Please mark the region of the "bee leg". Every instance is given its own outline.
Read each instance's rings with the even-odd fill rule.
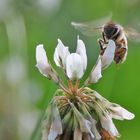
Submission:
[[[102,35],[104,43],[107,44],[108,42],[105,36],[104,32],[102,32]]]
[[[104,50],[103,46],[104,44],[104,42],[100,37],[97,41],[99,44],[101,50]]]
[[[103,47],[105,43],[103,39],[100,38],[96,41],[99,43],[100,49],[100,53],[102,56],[105,50],[105,48]]]

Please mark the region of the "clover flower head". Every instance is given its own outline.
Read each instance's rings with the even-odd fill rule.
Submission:
[[[97,59],[96,63],[93,67],[89,75],[81,87],[80,86],[80,80],[83,76],[86,70],[87,66],[87,59],[86,48],[84,42],[77,36],[77,47],[76,52],[70,53],[68,47],[64,45],[60,39],[58,39],[58,43],[55,49],[54,56],[54,61],[57,66],[61,68],[65,75],[68,83],[64,83],[61,79],[60,74],[57,73],[49,62],[45,51],[42,44],[38,45],[36,48],[36,63],[37,61],[36,67],[39,69],[40,73],[49,79],[52,80],[59,85],[59,88],[56,92],[46,111],[45,118],[43,123],[42,140],[66,140],[64,139],[71,140],[102,140],[106,139],[107,140],[112,140],[120,136],[120,135],[112,119],[125,120],[123,119],[130,120],[134,118],[134,114],[128,111],[119,105],[114,103],[112,103],[103,97],[98,93],[94,90],[87,87],[90,83],[91,84],[97,83],[102,76],[102,71],[109,66],[112,62],[114,58],[115,47],[115,43],[113,40],[109,40],[107,44],[104,44],[104,53],[100,54]]]

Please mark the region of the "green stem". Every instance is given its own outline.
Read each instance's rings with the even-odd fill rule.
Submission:
[[[44,110],[41,114],[40,118],[39,118],[35,128],[31,136],[30,140],[40,140],[41,138],[41,133],[42,129],[41,131],[42,123],[42,122],[44,118],[44,113],[45,115]],[[46,108],[45,109],[46,111]]]

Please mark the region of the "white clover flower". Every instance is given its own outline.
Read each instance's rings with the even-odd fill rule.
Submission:
[[[132,120],[135,116],[135,115],[119,105],[114,103],[109,102],[108,100],[103,97],[98,93],[95,91],[94,92],[94,93],[97,99],[103,104],[106,109],[110,111],[110,116],[115,119],[122,120],[126,119],[127,120]]]
[[[82,59],[83,63],[84,70],[86,70],[87,64],[87,59],[86,50],[84,42],[80,39],[79,40],[79,35],[78,37],[77,44],[77,48],[76,53],[80,55]]]
[[[73,79],[81,79],[84,74],[85,71],[87,66],[87,58],[85,45],[83,41],[79,39],[79,38],[78,36],[77,43],[77,48],[76,53],[73,53],[68,56],[66,60],[66,71],[68,78],[72,80]]]
[[[128,111],[119,105],[114,103],[110,102],[95,91],[85,86],[90,84],[97,83],[102,76],[102,71],[109,66],[112,62],[114,58],[115,47],[115,43],[113,40],[109,40],[108,44],[104,44],[103,49],[104,47],[104,52],[98,56],[98,58],[89,75],[82,86],[79,87],[80,80],[83,76],[85,72],[87,65],[87,57],[85,45],[83,41],[77,37],[77,47],[76,52],[72,53],[69,52],[69,48],[65,46],[59,38],[58,43],[55,49],[54,56],[54,61],[59,68],[60,66],[65,74],[67,80],[67,84],[63,83],[62,79],[58,75],[49,62],[45,51],[42,44],[38,45],[36,48],[36,60],[37,64],[36,65],[40,72],[42,74],[49,79],[53,80],[55,82],[59,85],[60,89],[57,90],[52,100],[47,109],[46,114],[45,120],[43,124],[42,140],[47,140],[64,139],[68,138],[72,140],[91,140],[95,139],[96,140],[107,139],[109,138],[114,139],[120,136],[118,131],[114,124],[112,119],[126,120],[130,120],[134,118],[134,114]],[[106,139],[105,131],[109,135]]]
[[[112,120],[112,118],[108,115],[106,114],[104,117],[102,114],[102,117],[100,119],[102,127],[108,132],[109,132],[109,134],[113,137],[119,137],[120,135]]]
[[[102,76],[101,72],[102,66],[101,58],[99,57],[97,61],[90,74],[88,78],[85,82],[85,85],[92,83],[97,83],[98,81]]]
[[[84,42],[80,39],[79,40],[79,35],[77,38],[77,48],[75,53],[70,53],[68,47],[65,46],[60,39],[58,39],[58,43],[55,49],[54,56],[54,60],[57,66],[62,68],[65,70],[67,77],[71,80],[77,80],[81,79],[84,74],[85,71],[87,66],[87,59],[86,50]],[[96,64],[93,68],[90,74],[85,83],[86,84],[96,83],[102,76],[102,69],[109,66],[113,60],[114,57],[115,45],[114,41],[111,40],[110,39],[108,44],[105,44],[107,48],[105,50],[104,54],[101,56],[99,56]],[[58,81],[58,77],[52,68],[52,67],[48,61],[47,56],[42,44],[41,44],[37,46],[36,51],[36,55],[37,65],[36,65],[39,69],[40,72],[45,76],[50,79],[54,79],[54,81]]]
[[[74,79],[81,79],[84,73],[84,64],[80,55],[76,53],[73,53],[69,55],[66,60],[66,73],[69,79],[73,80]]]
[[[116,104],[114,105],[116,106],[110,106],[109,108],[111,111],[112,118],[120,120],[124,120],[124,119],[128,120],[132,120],[135,116],[134,114],[128,111],[122,107]]]
[[[134,114],[128,111],[119,105],[114,103],[109,102],[108,100],[103,97],[98,93],[95,91],[93,91],[96,101],[95,109],[97,113],[98,115],[99,113],[99,116],[102,127],[103,128],[113,137],[118,137],[120,136],[117,129],[116,128],[113,122],[112,118],[120,120],[125,120],[123,119],[129,120],[133,119],[135,116]]]
[[[79,36],[77,39],[77,49],[75,53],[71,53],[71,55],[68,49],[68,47],[65,47],[60,39],[58,39],[58,44],[55,50],[54,56],[54,60],[57,66],[64,68],[66,70],[66,74],[67,76],[70,80],[81,79],[84,74],[85,71],[87,66],[87,58],[85,45],[83,41],[79,39]]]
[[[64,45],[60,39],[58,39],[58,43],[56,48],[55,49],[54,56],[54,60],[57,66],[61,67],[65,69],[66,63],[66,59],[67,57],[70,53],[68,49],[68,47],[64,46]]]
[[[115,42],[113,40],[109,40],[108,44],[104,44],[104,48],[105,50],[103,54],[104,55],[100,55],[97,61],[95,66],[93,68],[90,74],[88,79],[86,80],[85,85],[93,83],[97,83],[100,78],[102,78],[102,69],[105,69],[106,68],[113,62],[115,50]]]
[[[51,71],[51,67],[48,61],[48,59],[45,51],[43,47],[43,44],[41,44],[37,46],[36,49],[36,60],[37,62],[36,66],[39,70],[41,73],[42,74],[47,77],[49,78],[49,74],[48,76],[49,71]]]
[[[51,79],[55,81],[56,82],[60,81],[59,80],[58,77],[54,71],[53,70],[51,65],[49,64],[47,56],[45,51],[43,47],[43,44],[39,44],[36,48],[36,62],[37,62],[36,66],[39,70],[41,74],[42,74],[49,79]]]
[[[108,67],[112,62],[114,58],[114,55],[116,46],[114,41],[112,40],[110,40],[109,39],[108,44],[104,44],[104,48],[106,48],[105,51],[101,57],[102,65],[102,69],[104,69]]]
[[[112,116],[110,115],[108,111],[105,107],[104,103],[99,101],[101,100],[97,97],[100,97],[96,91],[93,91],[94,94],[95,92],[95,98],[96,96],[95,101],[96,99],[95,103],[94,107],[95,106],[96,113],[98,114],[101,126],[102,126],[102,128],[106,130],[112,138],[114,137],[118,137],[120,136],[119,133],[112,120]]]

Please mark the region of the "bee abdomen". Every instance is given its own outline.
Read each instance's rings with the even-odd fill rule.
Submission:
[[[127,53],[127,48],[120,48],[115,51],[115,55],[114,60],[116,63],[117,64],[121,62],[125,61],[125,60]]]

